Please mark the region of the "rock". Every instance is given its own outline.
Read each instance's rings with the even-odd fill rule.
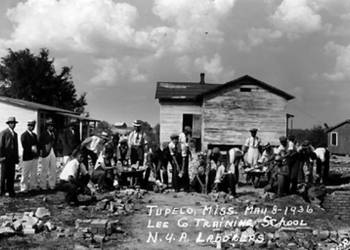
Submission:
[[[55,225],[52,224],[51,221],[47,221],[44,225],[49,232],[55,230]]]
[[[36,228],[38,232],[42,231],[44,228],[44,222],[40,220],[39,220],[37,224],[36,223]]]
[[[105,235],[95,234],[97,235],[94,235],[93,239],[98,243],[103,243],[105,240]]]
[[[47,197],[44,197],[43,199],[43,203],[44,201],[46,204],[47,200]]]
[[[201,203],[198,201],[196,201],[195,204],[195,206],[201,206]]]
[[[12,219],[11,221],[9,220],[4,222],[3,222],[1,226],[2,227],[11,227],[12,225]]]
[[[14,222],[13,225],[12,224],[14,230],[17,231],[17,232],[22,230],[23,226],[22,225],[22,221],[20,220],[18,220]]]
[[[64,233],[60,232],[58,233],[57,234],[57,238],[62,238],[66,236]]]
[[[88,207],[84,205],[80,206],[79,205],[79,210],[88,210]]]
[[[27,215],[23,216],[22,221],[23,221],[22,226],[25,228],[34,228],[34,227],[38,222],[39,221],[38,218],[30,216],[25,216]]]
[[[35,213],[35,216],[40,219],[45,217],[46,216],[51,216],[51,214],[49,210],[44,207],[41,207],[37,208],[37,209]]]
[[[91,219],[81,220],[82,219],[77,219],[75,222],[75,227],[78,228],[85,228],[90,227],[90,225],[92,221]]]
[[[35,229],[33,228],[24,227],[23,230],[23,234],[26,235],[31,235],[35,234]]]
[[[328,237],[329,239],[330,233],[328,230],[321,230],[323,231],[319,231],[318,234],[319,239],[324,240],[326,240]]]

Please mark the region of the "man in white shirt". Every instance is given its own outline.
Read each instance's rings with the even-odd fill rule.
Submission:
[[[83,157],[81,152],[75,151],[72,155],[74,158],[67,163],[63,169],[59,177],[60,179],[60,184],[61,188],[66,194],[66,201],[71,205],[78,205],[79,201],[78,200],[78,195],[87,191],[87,185],[90,179],[88,172],[83,162]]]
[[[129,134],[128,141],[129,150],[128,155],[130,155],[130,164],[137,164],[142,165],[144,162],[144,146],[146,141],[145,140],[145,135],[141,129],[142,121],[138,120],[137,120],[133,122],[134,130]]]
[[[329,162],[330,154],[327,148],[325,147],[317,147],[314,151],[314,152],[316,155],[316,171],[318,176],[318,180],[317,181],[321,183],[325,183],[327,181],[329,169]]]

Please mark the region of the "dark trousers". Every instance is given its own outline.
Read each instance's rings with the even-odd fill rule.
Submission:
[[[237,178],[235,174],[228,174],[225,176],[225,180],[227,187],[228,190],[227,191],[232,195],[236,195],[236,188]]]
[[[12,196],[15,194],[14,189],[15,168],[15,163],[8,162],[4,161],[6,162],[1,163],[1,169],[0,188],[0,195],[4,195],[7,191],[11,197]]]
[[[139,164],[140,166],[143,165],[144,161],[144,151],[142,146],[132,146],[131,149],[130,154],[130,158],[131,164],[136,164],[137,161],[139,161]]]
[[[216,175],[216,171],[215,169],[211,169],[208,174],[208,179],[207,188],[209,194],[212,190],[213,189]]]
[[[293,194],[295,194],[297,191],[298,177],[300,170],[299,171],[300,165],[300,163],[298,159],[296,158],[291,161],[289,166],[290,178],[290,192]]]
[[[79,177],[75,180],[69,181],[61,180],[60,183],[60,189],[64,192],[66,193],[66,200],[68,203],[72,202],[77,203],[78,201],[78,195],[84,192],[85,188],[87,185],[90,179],[90,176],[88,175],[84,175]]]
[[[278,174],[278,179],[277,196],[279,196],[280,197],[288,194],[289,190],[289,176],[287,175],[282,174]]]
[[[173,187],[177,192],[181,189],[179,188],[183,188],[185,192],[189,192],[190,188],[189,180],[188,165],[188,157],[186,157],[185,163],[183,167],[182,165],[183,172],[182,170],[183,174],[182,177],[179,177],[179,173],[173,161],[171,162],[172,166],[172,181]],[[177,160],[177,161],[181,166],[182,162],[182,158],[178,157]]]

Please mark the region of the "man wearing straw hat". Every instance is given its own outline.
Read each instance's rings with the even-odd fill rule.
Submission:
[[[0,158],[1,168],[0,195],[3,196],[7,191],[10,197],[15,197],[14,187],[15,169],[15,165],[19,163],[18,146],[18,140],[17,133],[13,130],[16,126],[17,122],[15,117],[9,117],[7,121],[8,128],[4,130],[0,133]]]
[[[21,192],[25,192],[33,190],[37,188],[37,170],[39,153],[38,150],[38,142],[37,135],[33,132],[36,124],[36,120],[30,120],[27,124],[27,129],[21,136],[21,141],[23,149],[23,153],[22,158],[23,158],[22,167],[22,175],[20,184]]]
[[[39,140],[40,154],[41,160],[40,183],[40,188],[43,190],[54,189],[56,185],[57,176],[56,169],[57,169],[56,162],[56,157],[54,152],[54,148],[56,139],[54,132],[54,124],[52,119],[48,119],[46,122],[46,129],[40,135]]]
[[[138,164],[142,165],[144,161],[144,154],[145,136],[141,129],[141,125],[142,121],[138,120],[137,120],[133,122],[134,129],[130,134],[128,140],[130,154],[130,162],[131,164],[135,164],[140,163]]]

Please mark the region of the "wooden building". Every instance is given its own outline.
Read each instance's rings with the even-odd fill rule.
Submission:
[[[258,134],[265,144],[268,142],[277,145],[279,137],[286,134],[287,124],[286,106],[288,101],[294,98],[293,96],[268,84],[247,75],[223,84],[213,84],[205,83],[204,73],[201,73],[200,82],[157,82],[156,97],[159,101],[160,105],[160,142],[169,141],[169,138],[172,133],[180,133],[185,126],[192,126],[192,137],[197,139],[199,148],[202,149],[218,146],[222,148],[243,145],[246,139],[249,135],[249,129],[254,128],[259,128]]]
[[[328,147],[329,151],[333,154],[344,155],[350,155],[350,120],[347,120],[343,122],[338,124],[327,130],[328,138]]]
[[[87,117],[80,116],[79,114],[71,111],[51,106],[27,101],[23,100],[0,96],[0,130],[7,128],[6,122],[9,116],[15,116],[18,122],[19,122],[14,130],[17,132],[19,138],[22,133],[27,129],[27,120],[35,120],[37,125],[35,131],[38,135],[45,126],[45,120],[51,117],[54,121],[57,134],[62,132],[63,130],[68,124],[71,119],[77,120],[79,124],[79,131],[81,139],[87,137],[92,129],[96,127],[98,120]],[[21,144],[19,141],[19,152],[21,155],[22,151]]]

